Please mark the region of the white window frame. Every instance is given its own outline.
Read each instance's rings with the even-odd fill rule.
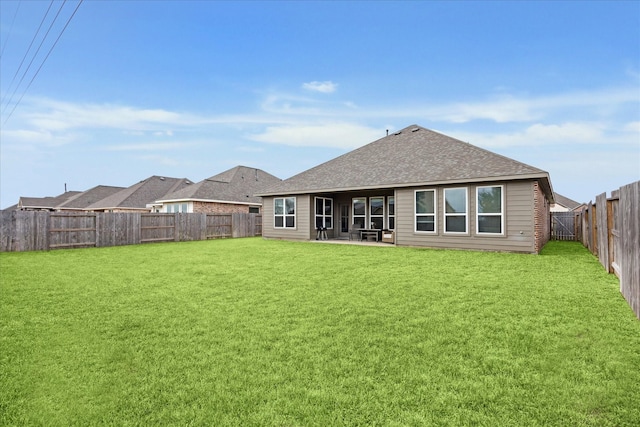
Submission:
[[[374,218],[380,219],[380,224],[381,228],[380,229],[384,228],[385,220],[384,222],[386,210],[385,203],[385,196],[374,196],[369,198],[368,209],[367,211],[369,215],[369,220],[368,224],[370,228],[374,229],[375,227],[373,225]],[[374,215],[372,211],[373,205],[372,200],[381,200],[382,214],[378,214]]]
[[[387,225],[389,230],[395,230],[395,207],[396,209],[395,202],[395,196],[388,196],[387,199]],[[392,221],[393,223],[393,228],[391,225]],[[393,206],[393,209],[391,209],[391,206]]]
[[[296,197],[278,197],[273,200],[274,226],[274,228],[279,229],[296,229],[297,222],[296,218],[297,202]],[[282,200],[282,206],[283,212],[280,214],[276,213],[276,204],[277,200]],[[293,200],[293,213],[287,213],[286,209],[287,207],[287,200]],[[287,218],[293,218],[293,226],[287,226]],[[282,217],[282,225],[278,226],[276,223],[276,218]]]
[[[469,192],[467,187],[456,187],[454,188],[445,188],[443,195],[443,208],[444,220],[443,229],[445,234],[458,235],[469,235],[469,199],[468,194]],[[456,190],[464,190],[465,200],[465,212],[463,213],[457,212],[449,213],[445,210],[447,210],[446,196],[448,191],[450,192]],[[464,216],[465,231],[447,231],[447,218],[454,217],[459,217]]]
[[[363,226],[365,229],[368,228],[367,223],[368,203],[368,199],[365,197],[355,197],[353,198],[352,199],[352,225],[355,225],[355,219],[358,218],[364,218],[363,222]],[[363,200],[364,202],[364,215],[356,215],[355,205],[356,201],[361,201]]]
[[[334,217],[333,213],[334,203],[332,198],[320,197],[315,197],[314,199],[315,225],[318,226],[318,219],[320,219],[322,227],[329,230],[333,229],[333,225],[334,223],[333,219]],[[317,204],[319,200],[322,200],[322,213],[318,214],[317,209]],[[326,212],[326,207],[327,209],[326,202],[330,200],[330,211],[328,215]],[[326,226],[326,218],[330,218],[330,227]]]
[[[414,232],[424,234],[437,234],[438,227],[437,216],[438,209],[437,206],[437,193],[436,189],[418,189],[414,191],[414,196],[413,200],[414,204]],[[430,192],[433,194],[433,213],[417,213],[417,193],[421,193],[423,192],[427,193]],[[418,230],[418,216],[433,216],[433,221],[434,227],[433,231],[423,230]]]
[[[166,203],[165,206],[165,212],[168,213],[188,213],[192,212],[192,203],[190,202],[175,202],[173,203]]]
[[[505,235],[505,189],[504,185],[488,185],[484,186],[480,186],[476,187],[476,233],[480,235],[490,235],[501,236]],[[479,195],[481,189],[492,188],[496,188],[496,187],[501,189],[500,212],[498,213],[479,213]],[[480,216],[499,216],[501,220],[500,221],[500,225],[501,233],[485,232],[480,231]]]

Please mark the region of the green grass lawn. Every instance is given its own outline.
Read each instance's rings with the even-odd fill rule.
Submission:
[[[249,238],[196,242],[42,252],[0,254],[0,425],[87,426],[91,425],[346,426],[637,426],[640,418],[640,324],[620,294],[618,284],[579,243],[550,242],[540,256],[532,255],[301,243]]]

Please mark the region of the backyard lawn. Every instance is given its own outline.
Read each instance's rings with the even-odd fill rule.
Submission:
[[[95,425],[346,426],[637,426],[640,418],[640,324],[619,292],[619,285],[579,243],[549,242],[541,255],[531,255],[275,241],[247,238],[208,241],[24,253],[0,253],[0,425],[87,426]]]

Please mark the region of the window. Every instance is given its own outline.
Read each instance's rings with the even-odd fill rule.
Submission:
[[[444,213],[445,227],[444,231],[447,233],[467,233],[467,188],[452,188],[444,190],[444,200],[445,208]]]
[[[369,199],[370,207],[370,224],[372,229],[384,229],[384,197],[372,197]]]
[[[275,228],[295,228],[295,221],[296,197],[289,197],[287,198],[274,198],[274,224]]]
[[[415,190],[415,231],[420,232],[427,232],[436,233],[436,209],[435,190]]]
[[[368,228],[366,225],[366,206],[367,198],[355,198],[352,200],[353,208],[352,210],[353,214],[353,223],[354,227],[359,228]]]
[[[260,213],[260,208],[256,206],[250,206],[249,209],[249,213],[258,214]]]
[[[391,230],[395,230],[395,201],[394,196],[391,196],[387,198],[388,223],[388,228]]]
[[[189,204],[185,202],[186,203],[171,203],[166,205],[166,212],[169,213],[185,213],[189,212],[188,208]]]
[[[322,228],[333,229],[333,206],[332,199],[328,198],[316,197],[315,200],[315,220],[316,228]]]
[[[503,186],[489,186],[485,187],[477,187],[476,191],[477,195],[477,222],[476,224],[477,232],[483,234],[503,234],[504,225],[503,204]]]

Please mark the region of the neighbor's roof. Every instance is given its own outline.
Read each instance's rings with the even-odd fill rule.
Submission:
[[[86,191],[80,193],[70,198],[60,205],[56,206],[57,209],[83,209],[120,191],[126,189],[123,187],[99,185]]]
[[[82,193],[83,192],[77,191],[67,191],[60,195],[53,197],[45,197],[41,198],[29,197],[20,197],[18,204],[18,209],[52,209],[59,205],[64,203],[68,201],[69,199]]]
[[[169,193],[193,184],[190,180],[183,178],[176,178],[156,176],[152,176],[132,186],[119,191],[112,195],[88,206],[84,209],[91,210],[112,209],[116,208],[129,209],[144,209],[149,204]]]
[[[580,203],[566,197],[554,192],[554,199],[556,204],[560,205],[572,210],[582,205],[582,203]]]
[[[164,196],[156,202],[183,201],[188,200],[226,202],[235,202],[257,204],[261,204],[261,198],[254,195],[267,187],[282,181],[280,179],[262,170],[243,166],[237,166],[233,168],[192,185]]]
[[[454,183],[509,180],[514,179],[540,179],[545,192],[552,200],[552,191],[548,173],[542,170],[428,129],[416,125],[412,125],[285,180],[265,190],[261,196],[318,192],[329,192],[381,188],[387,188]]]

